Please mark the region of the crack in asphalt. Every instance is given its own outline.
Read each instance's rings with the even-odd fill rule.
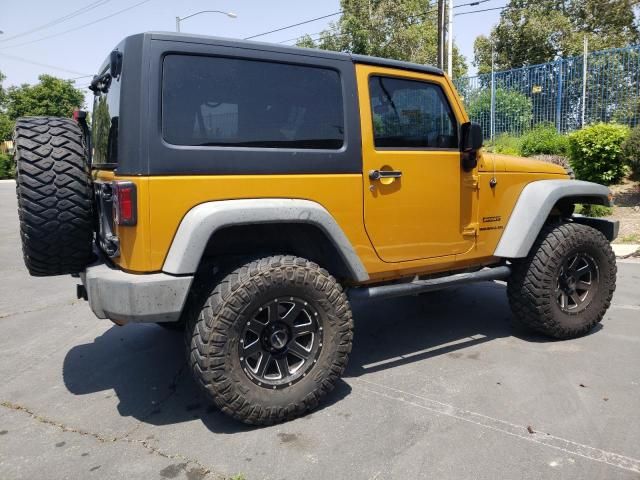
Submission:
[[[102,434],[79,428],[72,427],[60,422],[38,414],[28,407],[8,401],[1,401],[0,406],[12,411],[22,413],[27,415],[37,422],[56,428],[64,432],[72,433],[93,438],[102,444],[107,443],[122,443],[141,446],[152,453],[164,458],[172,460],[178,460],[192,465],[197,468],[198,473],[202,474],[202,478],[210,478],[213,480],[223,480],[228,477],[217,473],[211,468],[203,464],[198,460],[179,453],[168,453],[151,444],[149,440],[140,440],[127,438],[136,429],[121,436],[106,436]],[[183,366],[179,371],[174,378],[176,380],[185,367]],[[174,390],[165,400],[169,398],[176,391]]]

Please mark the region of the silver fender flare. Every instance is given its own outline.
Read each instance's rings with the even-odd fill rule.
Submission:
[[[343,231],[330,213],[321,205],[313,201],[297,199],[259,198],[207,202],[193,207],[182,219],[162,268],[162,272],[178,275],[193,274],[196,270],[209,240],[216,231],[229,226],[272,223],[306,223],[318,227],[334,245],[349,269],[353,279],[359,282],[366,281],[369,277],[365,268]]]
[[[526,257],[556,202],[562,198],[573,197],[579,199],[579,203],[589,203],[609,205],[609,189],[605,186],[589,182],[574,180],[540,180],[532,182],[525,186],[518,199],[504,231],[494,252],[494,256],[504,258],[519,258]]]

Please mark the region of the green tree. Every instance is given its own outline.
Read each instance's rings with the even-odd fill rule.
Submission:
[[[39,76],[39,82],[34,85],[24,84],[18,87],[9,87],[6,92],[5,108],[9,119],[14,120],[19,117],[26,116],[49,116],[70,117],[75,109],[84,106],[84,92],[74,87],[73,82],[44,74]]]
[[[6,93],[3,86],[3,82],[6,78],[6,76],[0,70],[0,108],[2,108],[6,99]]]
[[[6,140],[10,140],[12,133],[14,125],[14,121],[10,120],[6,114],[0,112],[0,143]]]
[[[0,70],[0,142],[10,139],[12,133],[13,127],[14,122],[7,116],[5,108],[6,100],[6,92],[3,86],[3,82],[6,77]]]
[[[474,44],[474,63],[478,68],[479,73],[485,73],[491,70],[491,56],[492,44],[495,49],[495,59],[496,69],[503,70],[552,61],[560,57],[582,54],[584,35],[588,38],[590,51],[636,44],[640,41],[640,27],[634,13],[639,8],[636,0],[536,0],[511,0],[502,12],[499,23],[493,29],[489,37],[479,35]]]
[[[340,0],[343,13],[339,21],[331,24],[330,28],[321,33],[319,39],[314,41],[310,36],[306,36],[297,41],[298,46],[319,48],[329,50],[376,56],[424,64],[437,64],[437,7],[429,0]],[[467,70],[465,59],[454,44],[453,55],[453,76],[457,77],[465,75]]]

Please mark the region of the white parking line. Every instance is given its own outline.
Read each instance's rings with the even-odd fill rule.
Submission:
[[[488,338],[484,335],[480,334],[476,334],[447,343],[439,344],[437,346],[424,349],[390,358],[380,361],[364,365],[361,367],[365,370],[393,363],[404,360],[431,352],[442,350],[445,350],[449,347],[458,346]]]
[[[449,404],[429,399],[425,397],[401,390],[383,385],[360,378],[349,378],[345,379],[353,388],[357,383],[359,388],[371,394],[417,407],[439,415],[444,415],[489,429],[571,454],[633,472],[640,473],[640,460],[618,454],[575,442],[543,432],[537,432],[529,433],[527,425],[518,425],[478,413],[462,409]]]
[[[616,304],[612,304],[611,307],[614,308],[624,309],[633,310],[640,310],[640,306],[634,305]]]

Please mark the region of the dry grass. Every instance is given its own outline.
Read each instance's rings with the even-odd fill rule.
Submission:
[[[625,178],[620,184],[610,186],[610,189],[614,196],[614,209],[611,217],[620,221],[620,231],[615,243],[640,243],[640,181],[629,178]]]

